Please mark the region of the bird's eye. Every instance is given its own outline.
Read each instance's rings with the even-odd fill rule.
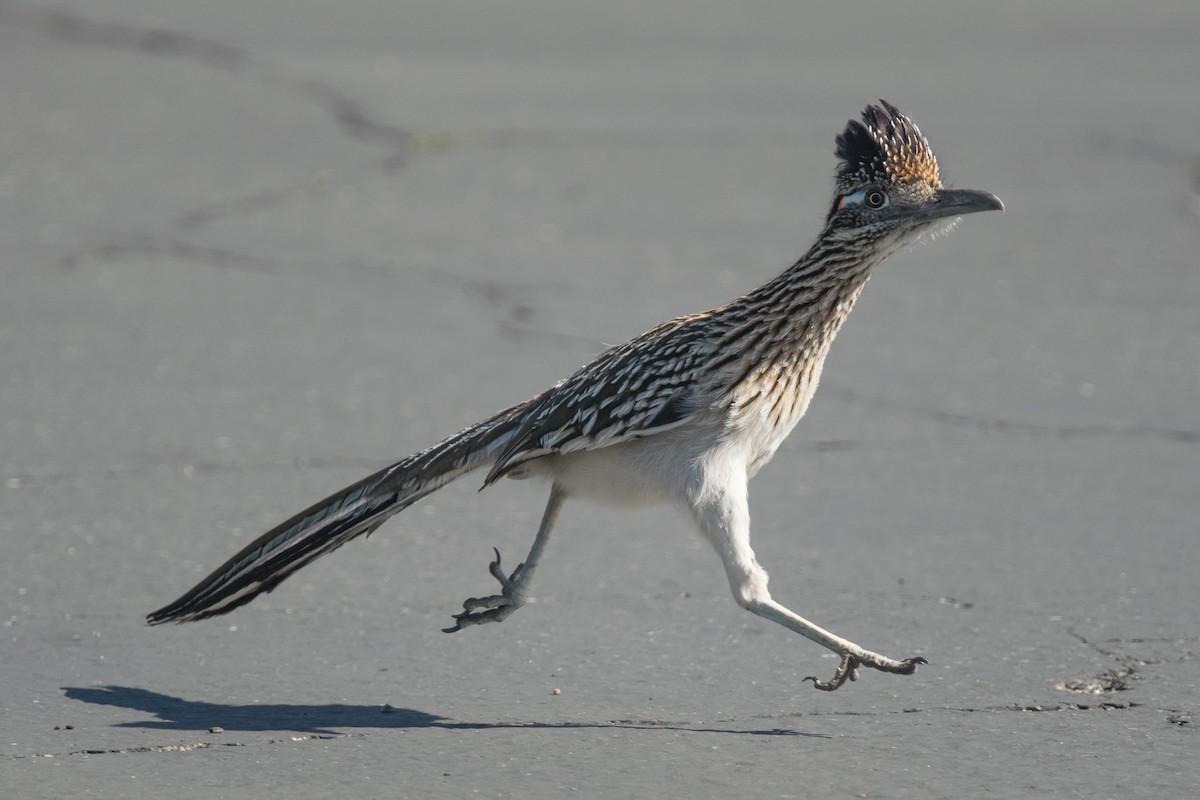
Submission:
[[[878,210],[888,205],[890,200],[886,192],[878,187],[872,186],[840,197],[834,206],[833,213],[852,206],[865,206],[872,210]]]
[[[887,204],[888,200],[886,193],[879,189],[870,189],[865,192],[863,200],[864,204],[869,208],[874,209],[878,209],[883,207]]]

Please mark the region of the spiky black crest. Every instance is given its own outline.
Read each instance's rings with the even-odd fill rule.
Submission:
[[[862,113],[862,122],[850,120],[842,133],[837,136],[836,154],[840,161],[837,172],[836,181],[840,190],[849,191],[872,182],[895,184],[926,183],[934,189],[941,186],[936,159],[929,144],[916,125],[893,105],[881,99],[880,106],[868,105]]]

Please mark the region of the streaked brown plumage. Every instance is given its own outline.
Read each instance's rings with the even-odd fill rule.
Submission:
[[[838,169],[833,203],[818,241],[792,267],[759,288],[720,308],[671,320],[626,343],[610,349],[555,386],[335,494],[264,534],[181,598],[148,616],[150,624],[195,620],[227,612],[266,592],[305,564],[376,528],[396,513],[468,471],[488,465],[485,487],[502,477],[548,479],[551,497],[530,554],[509,576],[501,572],[499,553],[489,569],[501,585],[501,594],[468,599],[450,631],[504,619],[521,606],[564,499],[581,495],[623,505],[663,502],[685,509],[722,557],[735,599],[744,608],[793,630],[843,656],[831,681],[812,681],[828,691],[857,676],[859,665],[910,675],[924,659],[891,660],[822,629],[771,599],[766,575],[750,547],[746,485],[803,416],[816,389],[828,349],[876,265],[894,251],[964,214],[1003,207],[992,194],[943,188],[934,154],[916,126],[890,103],[865,108],[861,121],[851,120],[837,139]]]

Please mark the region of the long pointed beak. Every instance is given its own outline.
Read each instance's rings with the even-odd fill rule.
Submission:
[[[988,210],[1004,210],[1002,200],[989,192],[965,189],[939,189],[931,200],[914,214],[919,220],[932,220],[941,218],[958,216]]]

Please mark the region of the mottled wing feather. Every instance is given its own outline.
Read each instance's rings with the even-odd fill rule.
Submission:
[[[532,400],[521,423],[485,479],[487,486],[523,462],[553,453],[563,453],[600,448],[633,438],[660,433],[685,423],[694,411],[695,373],[707,354],[707,340],[701,327],[693,324],[701,315],[673,319],[624,344],[602,353],[597,359]]]

